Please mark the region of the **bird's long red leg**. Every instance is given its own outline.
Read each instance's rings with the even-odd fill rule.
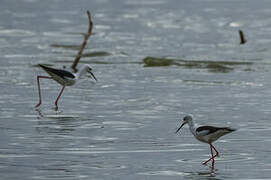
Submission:
[[[219,157],[219,153],[215,147],[211,144],[210,144],[213,149],[215,150],[216,154],[214,157]]]
[[[210,145],[212,158],[212,169],[214,169],[214,167],[215,159],[213,159],[217,156],[215,155],[214,157],[213,152],[213,148],[211,147],[213,147],[211,143]]]
[[[212,154],[211,158],[210,158],[202,164],[206,165],[210,160],[214,159],[212,148],[212,145],[210,143],[209,146],[210,144],[211,156]]]
[[[62,94],[64,90],[65,86],[63,86],[55,102],[56,109],[55,107],[56,111],[58,108],[58,104],[57,104],[59,99]]]
[[[51,79],[53,79],[51,77],[47,76],[37,76],[38,91],[39,95],[39,103],[34,107],[39,107],[41,105],[42,101],[41,93],[40,84],[40,78]]]

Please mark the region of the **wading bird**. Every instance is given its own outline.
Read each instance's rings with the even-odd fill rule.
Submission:
[[[188,124],[191,132],[194,136],[197,139],[202,142],[206,143],[210,145],[211,154],[211,158],[210,158],[202,164],[206,165],[209,161],[213,160],[212,161],[212,169],[214,169],[214,164],[215,160],[214,158],[219,156],[219,152],[216,149],[212,144],[215,141],[222,136],[223,136],[236,130],[228,127],[223,127],[205,126],[201,126],[196,128],[193,121],[191,116],[188,115],[183,118],[183,122],[181,126],[177,129],[176,133],[186,124]],[[214,156],[213,150],[214,150],[216,154]]]
[[[39,103],[34,107],[38,107],[41,105],[42,101],[40,85],[40,80],[41,78],[48,79],[52,79],[59,83],[61,86],[62,84],[62,88],[55,102],[56,110],[58,109],[58,101],[63,92],[65,87],[74,85],[80,77],[88,72],[88,74],[89,72],[96,82],[97,80],[93,73],[92,72],[92,68],[88,65],[84,64],[79,70],[77,73],[73,73],[69,71],[65,70],[57,69],[49,67],[39,64],[40,67],[50,75],[51,76],[37,76],[38,91],[39,95]]]

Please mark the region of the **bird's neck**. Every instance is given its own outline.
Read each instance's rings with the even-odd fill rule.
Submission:
[[[195,137],[196,134],[196,129],[195,125],[193,121],[190,121],[188,122],[189,128],[191,132]]]
[[[78,78],[87,73],[87,68],[88,67],[84,66],[83,67],[82,66],[76,74],[77,79]]]

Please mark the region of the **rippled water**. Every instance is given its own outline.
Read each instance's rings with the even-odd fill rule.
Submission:
[[[205,0],[201,1],[155,0],[123,1],[95,0],[89,1],[53,0],[49,1],[33,0],[10,1],[2,0],[0,8],[0,93],[0,130],[0,169],[1,179],[156,179],[270,179],[271,173],[270,143],[271,83],[270,44],[271,40],[270,1],[223,1]],[[36,76],[45,73],[35,65],[41,63],[61,67],[71,65],[82,40],[80,33],[87,32],[87,8],[92,12],[94,24],[94,34],[90,39],[80,63],[90,63],[98,80],[98,84],[86,77],[76,85],[65,89],[63,96],[59,102],[59,112],[54,112],[54,101],[61,87],[53,81],[42,79],[43,104],[38,111],[34,107],[38,100]],[[209,157],[209,146],[194,139],[187,128],[183,129],[180,135],[176,135],[175,131],[183,116],[192,113],[199,124],[226,125],[239,129],[235,132],[220,139],[215,144],[221,155],[217,160],[215,174],[211,173],[210,168],[200,164]],[[239,45],[238,29],[243,30],[248,42],[244,45]]]

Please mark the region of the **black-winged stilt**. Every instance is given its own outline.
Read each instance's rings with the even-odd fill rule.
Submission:
[[[196,128],[194,123],[192,119],[192,116],[188,115],[183,118],[183,122],[181,126],[177,129],[176,133],[186,124],[188,124],[191,132],[194,136],[197,139],[202,142],[207,143],[210,145],[211,154],[211,158],[210,158],[202,164],[206,165],[211,159],[212,161],[212,168],[214,168],[215,157],[219,156],[219,152],[216,149],[212,144],[215,141],[222,136],[223,136],[236,130],[228,127],[223,127],[205,126],[201,126]],[[213,153],[213,149],[216,153],[214,156]]]
[[[47,72],[50,76],[37,76],[38,89],[39,95],[39,103],[34,107],[38,107],[40,106],[42,102],[40,86],[40,78],[51,79],[55,80],[57,82],[61,85],[63,86],[55,102],[56,110],[58,109],[58,101],[63,92],[65,87],[74,85],[79,78],[80,77],[88,72],[89,73],[90,73],[93,78],[97,81],[97,80],[93,73],[92,74],[92,69],[89,65],[85,64],[81,67],[77,73],[73,73],[69,71],[65,70],[57,69],[49,67],[39,64],[40,67]]]

